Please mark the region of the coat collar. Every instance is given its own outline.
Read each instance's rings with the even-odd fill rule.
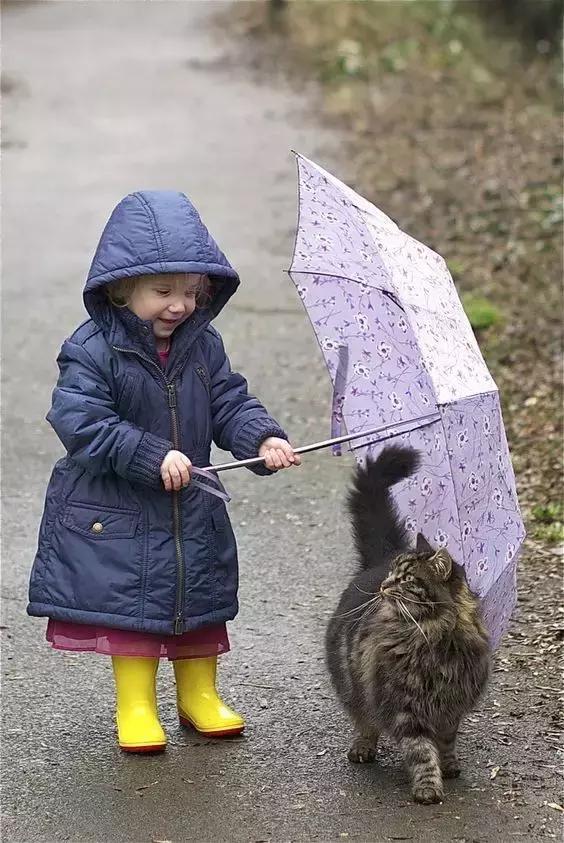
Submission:
[[[101,326],[108,338],[110,345],[123,351],[130,351],[143,356],[160,365],[152,323],[142,320],[126,307],[120,308],[112,307],[109,313],[110,318],[106,326]],[[174,374],[184,363],[195,341],[205,330],[209,324],[213,315],[209,309],[195,310],[193,315],[175,330],[171,338],[170,351],[167,366],[167,370]]]

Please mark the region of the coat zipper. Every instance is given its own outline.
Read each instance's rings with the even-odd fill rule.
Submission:
[[[174,537],[177,563],[177,584],[176,589],[174,623],[173,629],[176,636],[183,633],[183,613],[185,569],[181,536],[181,517],[178,491],[172,490],[172,499]],[[114,350],[121,352],[134,354],[152,365],[158,372],[166,386],[171,417],[172,436],[174,449],[179,451],[180,445],[180,440],[178,428],[176,390],[173,382],[168,382],[160,366],[148,357],[135,350],[113,346]]]
[[[174,628],[174,635],[182,634],[183,628],[183,619],[182,612],[184,600],[183,598],[184,584],[184,562],[181,539],[181,519],[179,501],[179,492],[174,490],[172,492],[173,514],[175,541],[177,560],[177,583]],[[175,450],[179,450],[180,442],[178,428],[176,393],[175,387],[172,382],[171,384],[167,384],[169,403],[172,420],[173,442]]]

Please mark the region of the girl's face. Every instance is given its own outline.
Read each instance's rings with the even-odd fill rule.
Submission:
[[[187,273],[182,275],[164,274],[139,278],[128,301],[128,308],[144,321],[151,321],[158,346],[167,346],[169,338],[175,329],[192,315],[196,307],[196,296],[203,288],[206,277],[195,273]]]

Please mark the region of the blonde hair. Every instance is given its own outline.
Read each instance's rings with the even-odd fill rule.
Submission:
[[[156,273],[118,279],[108,284],[105,289],[107,297],[113,306],[119,308],[128,307],[135,286],[138,282],[152,280],[153,282],[157,279],[173,283],[185,281],[190,273]],[[205,274],[200,274],[198,285],[196,291],[196,307],[205,308],[211,301],[213,290],[213,281]]]
[[[127,306],[131,298],[131,295],[138,278],[123,278],[110,282],[105,288],[105,292],[112,305],[119,308]],[[147,276],[138,276],[142,278]]]

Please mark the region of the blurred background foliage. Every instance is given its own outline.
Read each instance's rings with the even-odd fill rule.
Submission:
[[[315,116],[342,128],[344,169],[336,174],[388,213],[401,227],[442,254],[449,265],[486,359],[500,388],[522,501],[538,536],[554,542],[562,537],[562,177],[561,64],[562,0],[347,0],[271,0],[236,3],[236,28],[254,42],[249,61],[259,73],[281,75],[301,90],[310,89]]]

